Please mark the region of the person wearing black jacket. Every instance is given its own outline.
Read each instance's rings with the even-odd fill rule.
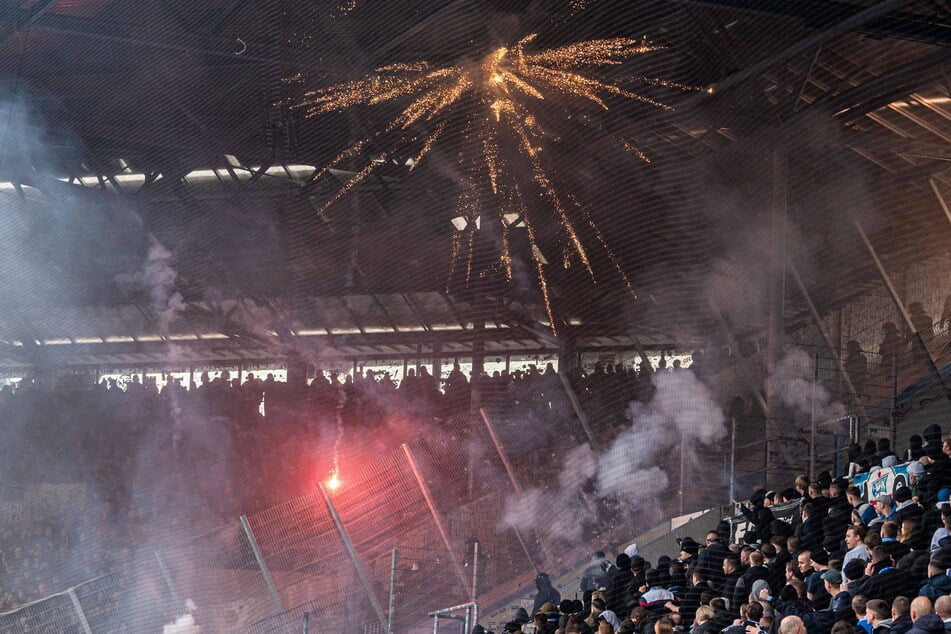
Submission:
[[[812,502],[808,502],[803,505],[801,512],[802,522],[798,528],[796,534],[799,538],[802,544],[803,549],[808,550],[815,550],[821,548],[823,540],[822,523],[822,518],[818,513]]]
[[[739,558],[734,555],[730,555],[723,560],[722,568],[723,574],[723,580],[718,590],[719,595],[729,601],[728,610],[731,615],[735,617],[739,615],[739,606],[746,601],[742,600],[736,603],[734,596],[737,584],[740,580],[743,573],[739,570],[740,564]]]
[[[629,611],[627,607],[628,602],[631,598],[631,584],[634,578],[631,568],[631,558],[623,552],[616,556],[617,571],[611,578],[608,585],[605,600],[607,609],[612,611],[617,614],[623,614]]]
[[[896,568],[893,561],[885,548],[878,546],[872,550],[872,561],[869,565],[869,578],[862,586],[862,592],[868,599],[881,599],[890,605],[897,596],[918,596],[918,583],[907,570],[903,570]]]
[[[755,542],[764,543],[768,542],[771,536],[770,526],[774,518],[772,511],[765,505],[766,491],[763,489],[757,489],[749,499],[751,506],[747,507],[741,504],[737,504],[740,511],[749,521],[752,525],[756,537]]]
[[[728,546],[725,544],[716,531],[709,531],[706,537],[706,548],[699,554],[697,566],[701,573],[714,584],[714,586],[719,588],[722,584],[724,579],[723,566],[723,561],[732,554]]]

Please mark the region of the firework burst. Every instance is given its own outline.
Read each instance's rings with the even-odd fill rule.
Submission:
[[[527,232],[540,288],[552,329],[556,330],[545,271],[538,246],[537,218],[530,219],[522,184],[508,169],[512,160],[521,160],[539,196],[551,211],[566,244],[594,280],[590,258],[565,200],[571,200],[572,211],[581,209],[574,195],[559,192],[544,166],[542,152],[546,136],[532,110],[535,105],[555,95],[608,108],[608,99],[634,100],[656,108],[669,109],[668,105],[590,74],[593,68],[617,65],[633,57],[664,48],[647,42],[624,38],[588,40],[560,47],[530,51],[537,35],[530,34],[509,47],[497,48],[477,63],[438,67],[424,61],[389,64],[360,79],[307,92],[302,105],[309,117],[364,106],[404,101],[403,109],[378,133],[379,137],[420,124],[434,126],[429,134],[414,139],[423,144],[409,164],[412,171],[442,136],[451,115],[465,108],[470,130],[463,136],[477,147],[478,165],[496,199],[495,207],[503,233],[501,263],[507,278],[512,279],[509,234],[512,224],[505,219],[514,210]],[[480,202],[476,184],[469,180],[457,202],[457,215],[467,219],[465,238],[453,235],[451,271],[458,271],[457,259],[465,256],[466,284],[472,277],[474,239]],[[344,183],[324,204],[321,213],[338,201],[382,164],[379,155]],[[589,228],[629,289],[633,287],[586,208],[580,215],[579,222]],[[364,139],[341,152],[319,175],[349,158],[360,155],[371,139]],[[658,78],[634,77],[634,81],[645,85],[688,90],[696,88]],[[618,143],[647,163],[649,158],[629,141]],[[472,116],[473,103],[482,111]],[[393,150],[382,152],[385,159]]]

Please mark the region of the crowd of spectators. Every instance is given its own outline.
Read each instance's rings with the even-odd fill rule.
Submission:
[[[951,468],[951,435],[942,440],[940,427],[926,429],[925,439],[910,450],[909,481],[888,494],[875,496],[868,502],[852,482],[823,473],[814,482],[802,474],[784,491],[757,490],[746,505],[738,504],[736,510],[746,518],[747,530],[736,539],[730,520],[721,521],[699,542],[688,536],[678,539],[680,551],[677,557],[661,556],[653,566],[631,545],[611,561],[600,550],[583,574],[579,590],[583,599],[563,599],[545,573],[538,574],[533,612],[520,609],[502,630],[540,634],[600,633],[669,634],[679,632],[742,634],[772,633],[791,634],[941,634],[951,630]],[[773,515],[776,504],[797,502],[789,521]],[[888,451],[874,458],[880,463],[896,456]]]

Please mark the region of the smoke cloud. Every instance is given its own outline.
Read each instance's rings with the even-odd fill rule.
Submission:
[[[689,369],[675,372],[656,373],[651,379],[657,391],[647,404],[635,402],[629,405],[628,416],[630,423],[603,452],[594,452],[586,445],[576,447],[564,456],[557,487],[546,489],[530,489],[507,500],[501,525],[506,528],[523,528],[525,517],[543,513],[547,519],[534,524],[543,539],[553,543],[575,543],[584,538],[587,528],[596,523],[604,512],[616,513],[624,521],[642,519],[668,489],[672,478],[668,471],[681,441],[688,459],[698,447],[711,445],[726,436],[725,418],[712,392]]]
[[[815,382],[815,363],[812,356],[801,350],[793,350],[781,359],[768,381],[773,393],[778,396],[783,406],[790,409],[796,418],[809,419],[815,414],[818,421],[826,421],[846,415],[846,406],[832,400],[831,394],[822,384]]]

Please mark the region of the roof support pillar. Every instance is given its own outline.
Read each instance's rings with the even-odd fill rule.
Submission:
[[[943,378],[914,323],[905,305],[897,291],[881,260],[869,239],[860,222],[856,219],[855,226],[871,257],[893,301],[901,314],[907,328],[911,333],[912,345],[917,348],[922,358],[927,365],[931,373],[937,380],[941,386],[947,398],[951,401],[951,389]]]
[[[786,250],[787,190],[788,184],[786,139],[783,133],[773,151],[772,164],[772,174],[773,186],[771,212],[771,246],[768,265],[768,302],[766,368],[766,401],[770,412],[776,413],[779,405],[772,379],[784,353],[784,317]],[[779,485],[774,480],[785,477],[781,471],[788,467],[778,463],[780,452],[767,451],[767,485]],[[766,418],[766,436],[767,442],[784,438],[789,427],[774,415]]]

